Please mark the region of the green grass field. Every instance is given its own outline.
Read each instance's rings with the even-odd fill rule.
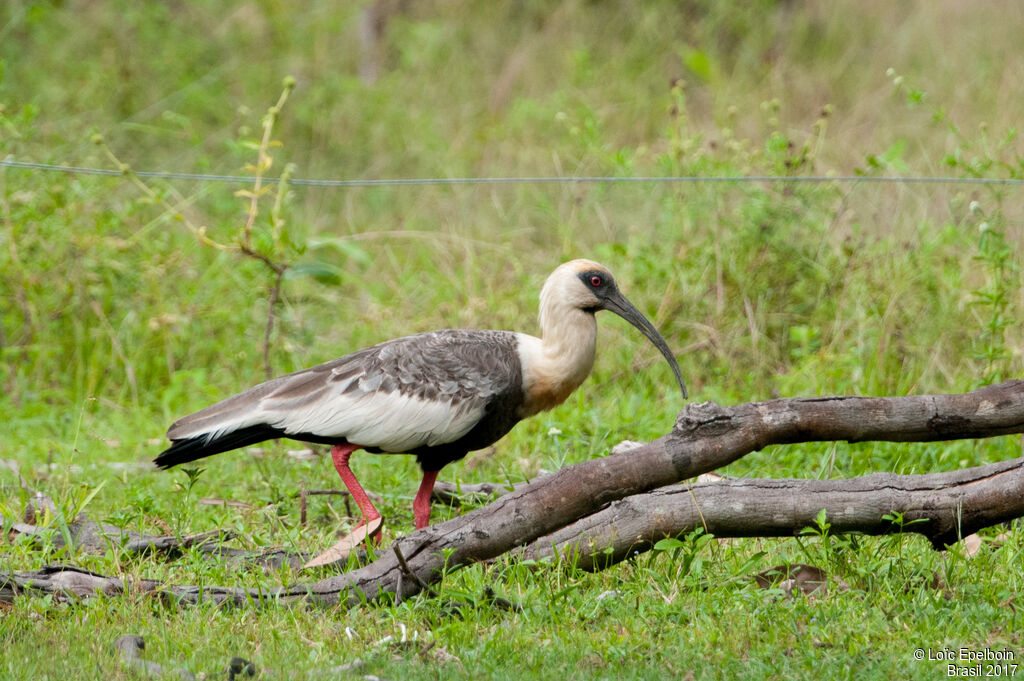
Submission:
[[[0,571],[69,563],[98,571],[191,584],[272,587],[310,579],[299,571],[259,571],[192,553],[174,560],[130,557],[112,546],[103,556],[28,542],[9,533],[26,503],[19,481],[52,497],[66,520],[77,514],[152,534],[234,530],[238,547],[319,550],[353,522],[340,501],[314,497],[306,526],[299,524],[299,490],[339,486],[329,460],[299,461],[285,454],[299,443],[268,443],[261,458],[240,451],[205,460],[198,478],[150,467],[171,421],[264,379],[263,343],[276,267],[283,269],[268,356],[274,374],[297,370],[391,337],[447,326],[536,331],[536,297],[547,273],[566,258],[589,257],[604,262],[677,353],[693,398],[730,404],[784,396],[958,392],[1021,375],[1024,307],[1020,273],[1024,190],[1014,185],[861,183],[546,183],[271,189],[252,198],[250,185],[72,175],[0,168]],[[1018,134],[1024,12],[1010,4],[839,2],[811,7],[791,2],[410,2],[391,17],[376,53],[377,79],[359,77],[367,55],[358,31],[367,3],[298,2],[158,3],[17,0],[0,4],[0,159],[109,168],[341,179],[563,176],[806,176],[1024,178],[1024,154]],[[1017,606],[1024,543],[1018,531],[998,543],[993,529],[977,554],[935,551],[913,536],[722,540],[687,538],[685,552],[654,551],[595,575],[556,565],[476,565],[445,576],[438,598],[344,609],[183,607],[144,596],[65,603],[28,598],[0,605],[0,678],[133,678],[109,650],[118,635],[143,634],[147,659],[212,675],[236,654],[282,676],[303,678],[360,658],[360,673],[387,678],[944,678],[946,662],[914,659],[915,649],[1008,649],[1024,657]],[[601,316],[598,361],[592,376],[563,406],[522,423],[495,447],[444,469],[441,480],[515,482],[607,453],[620,439],[649,440],[667,432],[682,405],[669,368],[638,332],[611,315]],[[772,447],[724,469],[732,476],[813,478],[940,471],[1021,456],[1020,436],[973,442]],[[419,470],[409,458],[356,455],[353,466],[367,488],[380,494],[391,534],[408,533]],[[814,563],[851,587],[810,597],[759,589],[751,575],[784,562]],[[264,145],[262,121],[290,76],[296,82]],[[524,608],[512,614],[480,597],[486,586]],[[200,504],[202,497],[245,502],[251,509]],[[237,248],[252,217],[251,256]],[[472,604],[452,613],[450,599]]]

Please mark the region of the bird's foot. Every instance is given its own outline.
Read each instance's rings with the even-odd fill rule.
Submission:
[[[317,567],[337,562],[346,559],[351,551],[364,542],[379,546],[382,536],[383,520],[379,516],[368,521],[365,519],[355,526],[352,531],[329,548],[315,557],[305,564],[304,568]]]

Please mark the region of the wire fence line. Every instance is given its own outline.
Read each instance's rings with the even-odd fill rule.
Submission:
[[[414,185],[443,185],[561,183],[828,183],[946,184],[1024,186],[1024,179],[927,176],[900,176],[894,177],[855,175],[827,176],[816,175],[794,176],[761,176],[637,176],[633,177],[595,176],[459,177],[361,179],[313,179],[291,178],[286,181],[291,186],[328,187],[368,187]],[[104,176],[121,176],[125,174],[122,170],[16,161],[9,158],[0,160],[0,167],[31,171]],[[131,170],[138,177],[155,179],[244,184],[251,184],[254,178],[250,176]],[[263,177],[262,183],[275,184],[281,182],[281,177]]]

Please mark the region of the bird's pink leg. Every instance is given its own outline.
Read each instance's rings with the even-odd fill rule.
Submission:
[[[439,471],[424,471],[422,481],[413,503],[413,507],[415,523],[417,529],[423,528],[429,525],[430,517],[430,505],[433,488],[438,476]]]
[[[364,519],[355,527],[359,527],[382,516],[375,507],[349,467],[349,459],[353,451],[362,448],[358,445],[348,444],[339,444],[332,447],[332,458],[336,469],[343,482],[362,513]],[[382,532],[379,528],[375,534],[371,535],[375,542],[379,542]]]

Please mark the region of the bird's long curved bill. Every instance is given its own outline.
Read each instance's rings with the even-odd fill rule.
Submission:
[[[626,320],[642,332],[659,350],[671,366],[681,390],[684,400],[688,397],[687,390],[678,364],[667,343],[653,326],[634,305],[620,293],[616,293],[606,298],[602,307],[616,314]]]

